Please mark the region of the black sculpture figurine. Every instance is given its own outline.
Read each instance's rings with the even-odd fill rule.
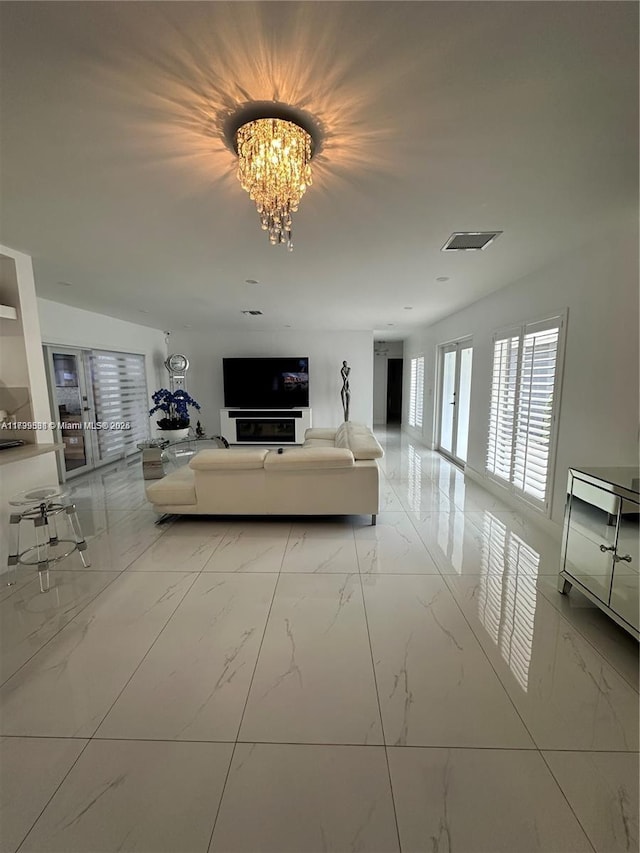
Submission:
[[[344,420],[345,422],[349,421],[349,410],[351,393],[349,383],[349,376],[351,369],[344,360],[342,365],[341,374],[343,381],[343,386],[341,390],[341,397],[344,414]]]

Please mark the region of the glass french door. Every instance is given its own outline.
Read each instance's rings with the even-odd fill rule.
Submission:
[[[93,465],[93,455],[92,436],[86,425],[95,420],[87,386],[86,369],[82,351],[71,348],[55,347],[51,346],[46,348],[53,421],[56,425],[54,432],[57,441],[64,444],[63,459],[64,478],[77,475],[91,469]]]
[[[85,350],[48,345],[44,346],[55,440],[64,445],[63,464],[58,466],[63,480],[137,452],[139,443],[149,439],[148,398],[146,380],[145,357],[141,354],[95,350]]]
[[[440,413],[438,449],[455,461],[461,464],[466,463],[468,444],[469,414],[473,349],[470,339],[440,346],[440,391],[439,395]]]

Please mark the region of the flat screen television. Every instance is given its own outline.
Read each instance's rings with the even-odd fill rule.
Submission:
[[[250,358],[223,358],[224,399],[225,407],[258,408],[288,408],[309,406],[309,358],[281,357]]]

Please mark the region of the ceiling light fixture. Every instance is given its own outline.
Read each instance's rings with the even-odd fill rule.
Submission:
[[[305,113],[283,104],[261,102],[245,106],[227,120],[225,135],[239,158],[237,175],[241,185],[256,204],[263,230],[267,231],[271,245],[284,244],[290,252],[293,248],[292,229],[292,214],[297,211],[301,198],[312,183],[311,160],[318,149],[319,135],[316,121]]]

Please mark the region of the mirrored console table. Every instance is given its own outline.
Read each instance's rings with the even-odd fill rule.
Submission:
[[[637,639],[640,639],[639,564],[640,474],[637,468],[584,468],[569,468],[567,503],[565,513],[561,567],[558,582],[558,591],[565,595],[574,586]]]

